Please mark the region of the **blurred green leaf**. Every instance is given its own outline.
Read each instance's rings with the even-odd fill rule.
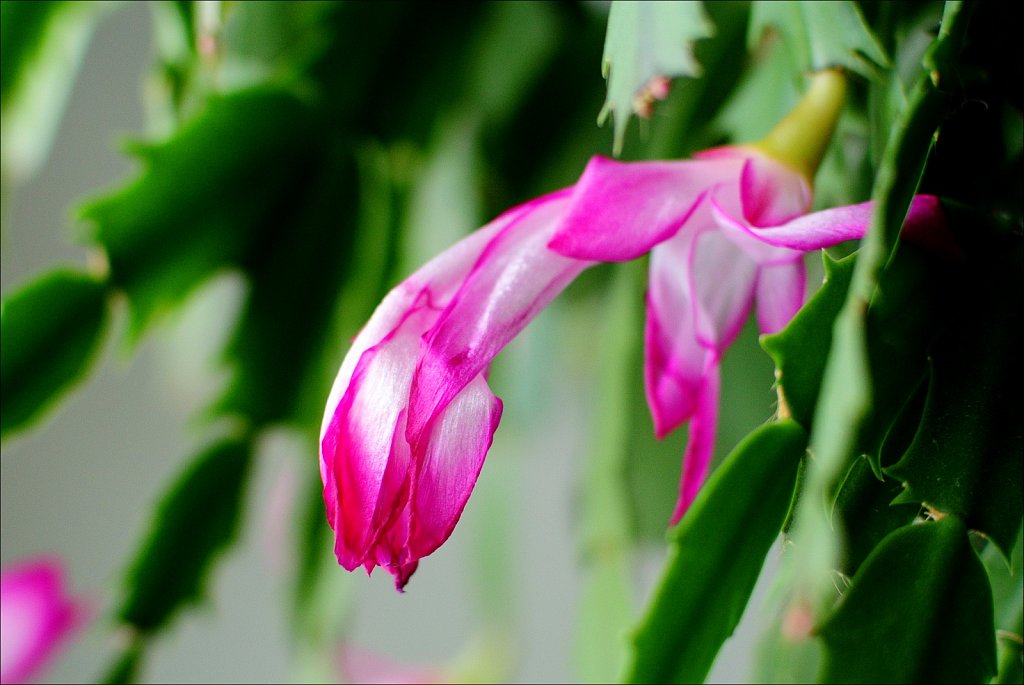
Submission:
[[[889,62],[879,43],[867,25],[856,3],[847,1],[827,2],[802,2],[795,0],[774,0],[770,2],[760,0],[753,3],[748,41],[752,47],[759,43],[766,28],[770,26],[781,34],[793,62],[792,67],[794,78],[805,72],[840,66],[868,77],[873,76],[875,68],[871,63],[884,66]]]
[[[333,3],[320,1],[295,2],[278,0],[274,1],[225,3],[222,22],[214,28],[217,33],[210,38],[221,41],[219,48],[221,55],[215,64],[217,85],[228,91],[276,80],[283,85],[301,77],[327,47],[333,38],[329,14],[334,10]]]
[[[992,598],[984,568],[970,544],[964,524],[954,515],[942,520],[906,526],[890,534],[861,567],[835,611],[819,629],[827,649],[821,681],[870,683],[909,682],[982,682],[996,673]]]
[[[614,147],[617,154],[621,151],[627,124],[634,107],[635,100],[655,78],[695,77],[701,75],[701,67],[694,58],[693,45],[695,41],[712,36],[714,28],[699,2],[630,2],[614,0],[611,7],[602,62],[602,73],[608,81],[608,95],[598,121],[603,122],[610,112],[614,121]]]
[[[195,287],[222,268],[238,264],[246,254],[269,244],[262,242],[279,232],[283,216],[291,215],[296,195],[302,194],[316,169],[323,137],[320,122],[305,103],[283,89],[259,88],[210,99],[205,109],[164,143],[133,146],[146,167],[141,175],[121,189],[86,204],[80,214],[93,225],[86,236],[103,247],[109,260],[113,284],[127,292],[131,313],[130,340],[136,341],[150,322],[162,312],[179,304]]]
[[[61,395],[86,374],[100,342],[106,321],[106,284],[100,279],[71,270],[59,270],[41,276],[5,299],[0,307],[0,376],[3,389],[0,419],[0,435],[6,436],[15,431],[28,427],[54,405]]]
[[[634,651],[627,673],[627,682],[703,682],[723,642],[731,635],[742,615],[768,551],[777,538],[792,498],[797,467],[805,453],[807,433],[796,423],[788,420],[763,426],[745,439],[712,475],[677,528],[672,534],[668,561],[646,615],[633,636]]]
[[[0,2],[0,114],[3,118],[2,137],[2,172],[4,180],[28,178],[36,172],[47,156],[95,25],[104,9],[112,5],[98,2],[37,2]]]
[[[96,681],[113,685],[137,682],[142,665],[145,645],[143,640],[134,637],[127,646],[125,646],[103,674]]]
[[[251,247],[240,262],[250,281],[250,292],[240,320],[225,353],[234,373],[226,393],[217,404],[218,411],[241,413],[256,425],[303,418],[318,424],[326,391],[321,392],[326,375],[322,363],[327,345],[338,346],[338,341],[328,339],[338,295],[351,264],[354,230],[359,200],[359,182],[355,162],[346,141],[326,138],[319,142],[324,148],[324,159],[308,158],[301,172],[308,180],[301,187],[291,189],[287,206],[279,206],[274,229]],[[387,234],[369,238],[385,243]]]
[[[720,142],[719,119],[717,115],[727,101],[735,103],[732,93],[745,82],[747,74],[758,74],[769,71],[760,68],[748,69],[748,59],[744,51],[735,50],[735,46],[743,41],[746,34],[750,10],[750,3],[729,0],[706,3],[704,7],[715,30],[714,39],[697,41],[694,46],[695,59],[712,78],[681,79],[674,82],[668,96],[658,107],[658,115],[650,121],[651,134],[649,143],[644,145],[645,157],[652,159],[681,158]],[[770,126],[770,116],[765,109],[757,109],[759,116],[746,119]],[[758,136],[733,138],[740,141],[755,140]]]
[[[913,443],[900,461],[887,470],[888,474],[905,482],[907,488],[900,501],[924,502],[940,511],[954,513],[963,518],[970,528],[980,530],[996,542],[1008,558],[1021,523],[1024,480],[1021,456],[1024,451],[1024,401],[1019,390],[1024,383],[1024,365],[1020,358],[1024,337],[1024,246],[1018,240],[1014,246],[987,257],[960,285],[962,299],[954,305],[945,304],[948,327],[935,342],[931,356],[931,381],[922,421]]]
[[[249,469],[251,446],[247,438],[226,438],[214,443],[199,453],[166,492],[158,506],[150,528],[138,549],[125,579],[124,595],[116,612],[118,619],[146,634],[160,629],[187,603],[199,601],[203,595],[205,583],[215,560],[236,539],[241,513],[243,496]]]
[[[789,69],[789,58],[786,47],[775,33],[765,35],[765,40],[753,48],[748,67],[743,73],[734,93],[715,120],[714,127],[721,130],[735,142],[749,142],[761,139],[799,100],[803,84],[803,80],[794,80]],[[732,50],[742,37],[736,36],[730,46]]]

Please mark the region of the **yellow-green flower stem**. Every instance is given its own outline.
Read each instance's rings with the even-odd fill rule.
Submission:
[[[809,88],[795,107],[762,139],[748,146],[799,171],[811,184],[827,148],[843,105],[846,88],[846,77],[840,69],[827,69],[811,74]]]

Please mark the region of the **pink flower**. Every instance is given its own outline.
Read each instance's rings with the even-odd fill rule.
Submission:
[[[572,197],[568,190],[547,195],[507,212],[426,264],[387,296],[354,341],[338,373],[327,403],[321,434],[321,469],[328,520],[336,534],[335,554],[346,569],[386,567],[402,589],[420,559],[436,550],[450,535],[473,488],[501,414],[502,403],[491,392],[485,378],[491,359],[552,299],[591,262],[565,257],[546,248]]]
[[[645,390],[658,438],[690,420],[690,435],[683,461],[679,498],[671,521],[677,523],[692,502],[706,476],[714,446],[719,396],[719,364],[726,348],[734,341],[756,301],[758,326],[763,333],[774,333],[785,327],[805,301],[806,277],[803,254],[863,236],[871,220],[873,202],[807,214],[812,196],[810,184],[800,172],[750,147],[723,147],[699,153],[693,161],[622,164],[598,157],[592,160],[574,189],[577,198],[550,246],[561,254],[599,261],[627,261],[651,251],[645,334]],[[936,224],[942,224],[941,210],[935,197],[923,195],[915,197],[903,233],[926,237]]]
[[[674,521],[686,510],[704,479],[714,443],[721,355],[737,334],[756,299],[761,330],[774,333],[786,324],[803,303],[805,291],[804,252],[863,236],[871,218],[870,203],[806,214],[811,202],[810,175],[800,162],[815,168],[825,145],[796,138],[797,162],[792,167],[753,147],[725,147],[701,153],[696,160],[622,163],[599,157],[592,159],[576,185],[514,208],[438,256],[390,292],[354,341],[331,390],[322,424],[320,465],[328,520],[336,534],[335,554],[346,569],[386,567],[401,590],[421,559],[436,550],[451,534],[472,490],[501,415],[501,403],[486,384],[487,369],[494,356],[581,271],[598,261],[628,261],[651,251],[651,274],[646,331],[646,387],[657,433],[660,437],[690,419],[691,427]],[[916,198],[910,224],[933,221],[939,209],[934,197]],[[833,120],[839,107],[812,87],[811,111],[819,115],[823,99]],[[818,83],[834,90],[835,74]],[[831,125],[814,134],[827,140]]]
[[[64,641],[82,624],[85,612],[83,605],[66,595],[61,564],[57,559],[40,559],[5,570],[0,578],[0,683],[24,682],[35,676],[44,667]]]

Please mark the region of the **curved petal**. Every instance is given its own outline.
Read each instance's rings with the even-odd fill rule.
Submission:
[[[61,564],[56,559],[39,559],[4,571],[0,579],[0,683],[24,682],[34,677],[52,657],[55,651],[81,623],[84,617],[84,608],[66,595]]]
[[[489,243],[471,272],[430,331],[424,337],[424,347],[411,387],[408,438],[415,451],[435,418],[470,381],[485,370],[495,355],[583,270],[593,263],[562,256],[548,249],[547,244],[567,205],[568,195],[561,193],[547,196],[546,201],[511,223]]]
[[[645,361],[644,370],[646,398],[652,415],[656,437],[662,438],[686,421],[694,413],[702,381],[705,358],[709,352],[697,341],[689,281],[686,277],[686,264],[693,236],[681,233],[651,250],[645,331]]]
[[[863,238],[871,224],[874,202],[868,202],[824,210],[803,216],[782,225],[768,228],[743,227],[763,241],[772,245],[807,251],[828,247],[847,240]],[[931,195],[916,195],[912,200],[901,234],[903,238],[914,243],[951,256],[957,256],[961,254],[949,229],[939,198]]]
[[[720,352],[735,339],[743,325],[752,305],[758,270],[758,263],[751,259],[719,230],[709,229],[699,232],[695,238],[688,258],[686,275],[692,295],[697,339],[706,347]]]
[[[760,331],[765,334],[775,333],[783,329],[803,305],[806,292],[806,266],[801,258],[785,264],[762,266],[759,273],[756,287],[757,315]]]
[[[744,209],[739,184],[721,184],[710,191],[708,200],[710,207],[711,223],[719,228],[721,233],[750,258],[761,265],[787,263],[799,257],[802,253],[798,251],[768,244],[752,233],[749,222],[744,218]]]
[[[753,226],[764,227],[776,226],[803,214],[811,207],[812,191],[806,179],[798,172],[785,165],[762,154],[753,153],[744,165],[741,175],[740,188],[743,216],[746,221]]]
[[[717,354],[710,352],[706,359],[702,381],[698,395],[696,411],[690,423],[687,446],[684,454],[680,482],[680,493],[670,522],[673,526],[679,522],[696,497],[707,476],[714,449],[714,445],[717,428],[717,413],[720,381],[719,362]]]
[[[741,222],[719,210],[715,218],[724,223],[729,223],[740,230],[746,231],[768,245],[804,251],[810,251],[832,246],[847,240],[863,238],[870,224],[874,205],[874,201],[828,209],[802,216],[781,225],[763,228]]]
[[[502,403],[491,391],[482,375],[478,376],[459,393],[434,422],[425,453],[416,463],[410,496],[412,519],[409,546],[411,556],[417,559],[432,553],[449,537],[459,519],[478,477],[502,414]]]
[[[624,261],[637,258],[676,233],[690,215],[705,192],[714,185],[737,178],[744,163],[742,159],[729,157],[697,161],[623,163],[600,157],[593,157],[576,185],[565,218],[550,243],[550,248],[563,255],[580,259],[608,261]]]
[[[414,367],[420,348],[420,335],[436,318],[438,313],[421,300],[421,304],[407,313],[399,325],[380,342],[363,353],[352,375],[350,384],[338,405],[321,444],[322,458],[327,464],[324,474],[328,519],[336,533],[335,551],[339,561],[346,569],[352,570],[365,563],[369,550],[381,530],[394,520],[407,479],[412,457],[404,439],[405,408]]]
[[[328,399],[321,430],[322,441],[336,408],[348,386],[356,365],[364,352],[378,343],[396,328],[419,297],[428,296],[433,307],[440,309],[446,306],[492,239],[507,227],[539,205],[547,204],[548,196],[518,206],[507,211],[488,224],[469,235],[431,260],[388,293],[355,338],[337,374]],[[323,476],[323,463],[320,470]]]

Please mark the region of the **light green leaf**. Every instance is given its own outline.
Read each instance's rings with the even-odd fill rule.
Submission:
[[[766,553],[777,538],[792,499],[797,467],[805,453],[806,433],[797,423],[788,420],[763,426],[746,438],[711,476],[672,536],[668,561],[646,615],[632,637],[634,648],[626,682],[703,682],[721,646],[737,626],[761,570]]]
[[[106,319],[106,285],[103,281],[79,272],[60,270],[42,276],[5,299],[0,307],[0,376],[3,389],[0,433],[5,437],[14,431],[25,428],[44,414],[67,389],[86,374],[101,339]]]
[[[834,612],[819,629],[826,648],[821,682],[876,683],[905,682],[982,682],[996,673],[992,596],[984,567],[972,548],[963,522],[953,515],[942,520],[906,526],[890,534],[863,564]]]
[[[873,76],[874,69],[868,60],[878,65],[888,65],[888,60],[877,40],[866,24],[856,4],[848,1],[830,2],[803,2],[795,0],[774,0],[770,2],[760,0],[753,3],[747,42],[753,47],[759,43],[766,28],[770,26],[780,33],[792,60],[793,77],[798,79],[801,74],[830,67],[841,66],[868,77]]]
[[[3,181],[24,179],[34,174],[46,159],[95,25],[107,4],[98,2],[6,2],[0,3],[0,112],[3,122],[0,144]]]
[[[615,0],[611,7],[602,62],[602,73],[608,81],[608,95],[599,117],[599,124],[611,113],[614,120],[614,147],[617,155],[621,150],[627,124],[634,107],[634,101],[655,77],[700,76],[701,68],[693,56],[693,42],[713,35],[714,28],[698,1],[664,2]]]

